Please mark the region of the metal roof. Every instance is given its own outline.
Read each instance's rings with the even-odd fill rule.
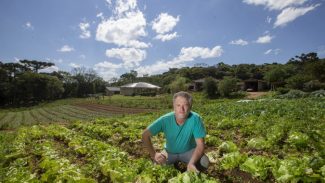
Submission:
[[[122,87],[125,88],[154,88],[159,89],[160,87],[149,83],[143,82],[139,82],[137,83],[131,83],[121,86],[122,89]]]
[[[118,87],[106,87],[107,90],[112,91],[120,91],[120,88]]]

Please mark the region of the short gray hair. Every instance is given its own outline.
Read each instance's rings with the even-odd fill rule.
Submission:
[[[180,91],[180,92],[175,93],[173,97],[173,103],[174,103],[177,97],[181,97],[185,98],[188,102],[190,106],[192,106],[193,100],[193,99],[190,93],[184,91]]]

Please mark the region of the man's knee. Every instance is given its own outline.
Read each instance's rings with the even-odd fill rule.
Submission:
[[[200,161],[196,164],[198,165],[196,165],[199,171],[203,171],[207,169],[208,169],[208,167],[210,163],[208,157],[204,154],[200,159]]]
[[[210,163],[208,157],[205,155],[203,155],[200,160],[200,164],[205,168],[207,169]]]

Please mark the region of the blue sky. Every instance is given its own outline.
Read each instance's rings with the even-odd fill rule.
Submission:
[[[56,65],[46,71],[62,70],[70,72],[74,67],[85,67],[94,70],[107,81],[131,70],[136,70],[140,76],[144,74],[159,74],[176,67],[193,66],[198,63],[212,65],[222,62],[229,64],[252,63],[259,64],[276,62],[285,64],[290,58],[302,53],[317,52],[320,58],[325,58],[325,0],[176,0],[91,0],[86,1],[74,0],[28,0],[0,0],[0,62],[16,62],[23,59],[52,62]]]

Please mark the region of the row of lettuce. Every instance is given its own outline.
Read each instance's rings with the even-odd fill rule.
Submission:
[[[2,154],[1,180],[4,182],[86,182],[113,182],[117,183],[124,182],[180,182],[198,180],[205,182],[219,182],[204,175],[198,175],[191,173],[182,173],[175,169],[169,166],[156,166],[150,160],[142,158],[135,158],[116,146],[112,145],[108,142],[104,142],[90,137],[67,128],[57,125],[51,125],[46,127],[42,126],[35,126],[28,128],[22,128],[17,132],[17,136],[7,150],[6,155]],[[4,143],[2,142],[2,148],[4,148]]]
[[[324,98],[306,98],[293,100],[273,99],[247,100],[223,102],[217,105],[211,104],[206,105],[198,109],[206,118],[209,131],[209,135],[206,140],[209,146],[217,146],[218,148],[210,153],[215,160],[218,167],[224,170],[237,169],[247,172],[262,181],[273,180],[280,182],[321,182],[325,181],[325,102]]]
[[[26,182],[50,182],[62,180],[67,180],[71,182],[102,182],[106,181],[117,182],[172,182],[219,181],[223,182],[244,179],[241,173],[237,175],[229,172],[241,172],[247,173],[251,176],[247,181],[278,182],[325,182],[325,103],[324,98],[306,98],[294,100],[270,99],[236,101],[232,100],[199,101],[200,105],[194,104],[193,110],[201,114],[205,122],[208,133],[206,140],[208,154],[211,164],[207,172],[208,177],[204,175],[182,174],[176,169],[169,167],[154,166],[148,159],[141,146],[141,131],[157,117],[167,111],[156,113],[132,116],[104,118],[85,123],[80,121],[75,122],[67,127],[52,125],[47,127],[39,126],[20,129],[17,136],[9,149],[4,141],[11,142],[3,137],[1,144],[6,151],[2,149],[1,154],[6,156],[1,157],[2,163],[1,175],[5,178],[6,182],[15,182],[23,180],[29,180]],[[162,135],[153,139],[157,149],[162,149],[164,142]]]

